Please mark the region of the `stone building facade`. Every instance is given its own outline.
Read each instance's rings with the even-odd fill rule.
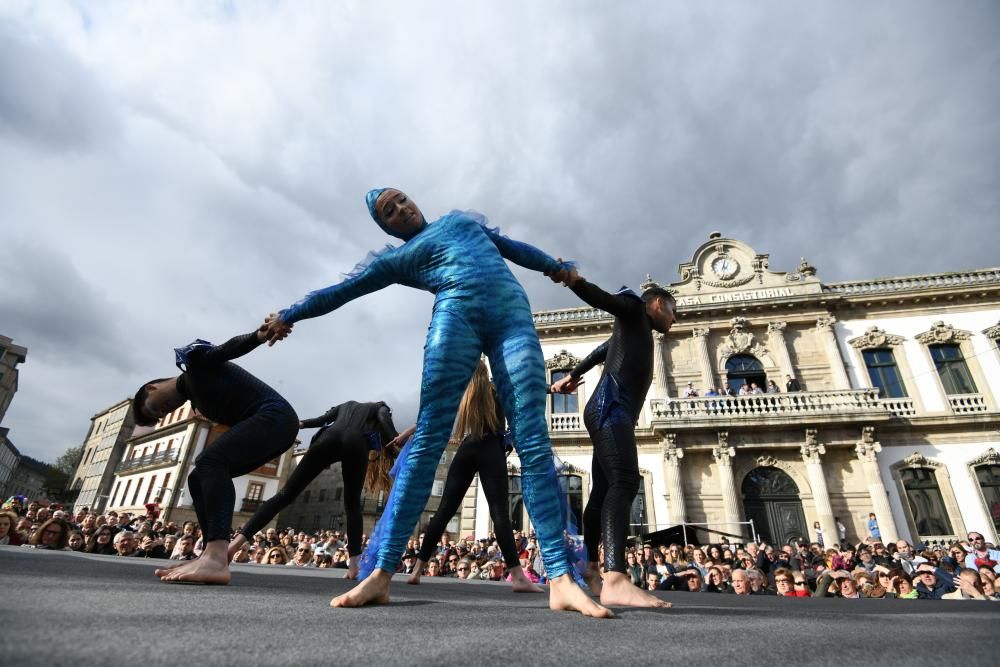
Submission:
[[[679,321],[667,335],[656,334],[654,379],[636,430],[643,484],[632,510],[632,532],[636,535],[682,523],[707,524],[708,540],[726,533],[748,537],[751,531],[774,543],[823,532],[827,544],[838,541],[837,518],[846,528],[848,541],[866,538],[868,513],[876,513],[883,540],[940,541],[978,529],[995,543],[1000,535],[1000,351],[1000,269],[825,284],[805,259],[790,272],[771,271],[768,255],[715,233],[679,269],[679,280],[661,284],[677,298]],[[571,508],[580,513],[589,493],[592,450],[582,420],[583,408],[601,373],[600,366],[588,373],[576,396],[551,396],[547,406],[551,434]],[[587,305],[534,314],[551,381],[558,378],[611,334],[612,317]],[[485,535],[490,527],[485,498],[474,486],[459,517],[462,530]],[[510,457],[510,503],[516,525],[529,526],[520,495],[518,460]],[[707,389],[755,383],[764,388],[771,379],[779,393],[706,396]],[[801,391],[787,391],[788,377],[796,380]],[[643,288],[657,284],[647,276]],[[698,395],[688,397],[688,382]]]
[[[121,459],[128,439],[132,437],[135,425],[132,413],[131,399],[125,399],[95,414],[91,419],[91,425],[84,443],[80,461],[68,487],[77,493],[73,508],[74,513],[84,506],[98,512],[103,512],[108,503],[116,465]]]
[[[0,424],[2,424],[7,410],[12,401],[18,387],[19,370],[18,366],[26,361],[27,349],[20,345],[15,344],[10,337],[0,335]]]

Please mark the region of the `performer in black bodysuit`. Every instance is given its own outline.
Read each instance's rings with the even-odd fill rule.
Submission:
[[[373,495],[383,491],[388,494],[390,484],[388,474],[393,452],[397,451],[397,432],[393,423],[390,408],[383,402],[363,403],[348,401],[332,408],[321,416],[299,422],[299,428],[323,427],[313,436],[308,450],[290,476],[285,486],[263,504],[242,528],[231,543],[229,550],[232,555],[290,503],[324,470],[334,463],[341,462],[344,485],[344,505],[348,538],[347,547],[350,558],[347,578],[354,579],[357,574],[357,558],[362,549],[361,539],[362,531],[361,497],[363,485]],[[369,460],[376,464],[369,471]]]
[[[175,351],[177,366],[184,372],[179,376],[151,381],[140,387],[133,400],[133,411],[137,425],[150,426],[189,400],[194,408],[211,421],[231,427],[196,457],[194,469],[188,477],[188,487],[203,534],[204,550],[199,558],[172,568],[158,569],[155,573],[164,581],[174,581],[227,584],[230,580],[228,550],[235,499],[235,491],[232,479],[246,474],[280,455],[293,445],[299,420],[291,405],[273,389],[231,361],[255,349],[266,338],[258,331],[231,339],[218,347],[200,339]]]
[[[485,363],[480,361],[467,387],[460,404],[452,440],[462,440],[449,469],[440,504],[424,533],[424,538],[408,583],[419,584],[423,568],[431,558],[433,549],[445,531],[448,522],[458,510],[474,476],[478,473],[487,501],[497,540],[515,592],[544,592],[544,589],[534,584],[524,573],[514,541],[508,506],[508,487],[506,457],[514,447],[505,447],[504,437],[506,418],[489,377]]]
[[[612,336],[551,387],[553,393],[569,393],[575,390],[586,372],[601,362],[605,364],[602,376],[585,409],[584,420],[593,444],[592,489],[584,515],[584,537],[590,563],[587,580],[604,605],[669,606],[668,604],[632,585],[626,573],[625,551],[632,503],[641,482],[638,465],[634,430],[652,379],[653,330],[666,333],[674,322],[674,300],[670,293],[660,288],[649,289],[640,297],[626,287],[613,296],[582,278],[578,277],[569,287],[586,303],[615,316]],[[602,583],[598,562],[598,549],[603,538],[605,575]]]

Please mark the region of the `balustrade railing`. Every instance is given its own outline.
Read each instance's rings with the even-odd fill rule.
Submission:
[[[901,397],[899,398],[884,398],[879,400],[891,415],[899,417],[910,417],[916,415],[916,411],[913,398]]]
[[[121,462],[118,467],[118,471],[122,472],[142,468],[176,463],[178,459],[179,449],[171,449],[165,451],[136,458],[132,458]]]
[[[983,270],[929,275],[845,282],[828,284],[823,286],[824,292],[830,292],[848,295],[865,294],[871,294],[962,286],[967,286],[971,287],[1000,282],[1000,269],[992,268]]]
[[[242,501],[240,512],[247,513],[251,513],[256,512],[259,508],[263,501],[262,499],[244,498]]]
[[[983,395],[979,394],[962,394],[958,395],[948,395],[948,401],[954,414],[970,414],[988,412],[988,407],[986,401]]]
[[[876,415],[888,413],[887,406],[878,396],[878,390],[862,389],[858,390],[795,392],[779,394],[763,394],[744,396],[729,396],[665,399],[651,399],[651,407],[654,419],[698,419],[767,418],[780,416],[856,414]]]
[[[561,413],[559,414],[552,414],[550,420],[550,431],[554,432],[563,431],[577,431],[583,428],[581,418],[579,414],[571,413]]]

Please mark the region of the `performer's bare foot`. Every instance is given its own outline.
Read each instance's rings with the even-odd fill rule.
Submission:
[[[549,585],[550,593],[549,607],[553,610],[560,611],[577,611],[586,616],[598,618],[614,618],[614,614],[608,609],[593,601],[575,582],[569,573],[552,580]]]
[[[172,583],[180,582],[225,585],[230,582],[230,574],[227,556],[227,543],[223,540],[216,540],[208,544],[202,554],[198,559],[187,561],[181,565],[167,570],[162,575],[158,569],[157,574],[163,582]]]
[[[584,576],[584,579],[593,594],[599,597],[601,596],[603,584],[599,562],[589,562],[587,572]]]
[[[522,593],[542,593],[546,592],[545,588],[532,582],[525,574],[521,566],[517,566],[509,571],[510,573],[513,592]]]
[[[333,607],[359,607],[374,604],[386,604],[390,602],[389,587],[392,574],[381,569],[376,569],[370,576],[347,593],[333,598],[329,605]]]
[[[247,541],[246,537],[238,532],[230,543],[228,549],[228,558],[231,563],[233,558],[240,549]]]
[[[418,558],[414,563],[413,570],[407,581],[407,584],[414,585],[419,585],[421,580],[421,574],[425,565],[424,561]]]
[[[351,580],[355,580],[358,578],[359,570],[359,556],[350,556],[348,563],[348,571],[346,575],[345,574],[345,579]]]
[[[609,606],[624,606],[666,608],[672,607],[671,603],[660,599],[633,584],[626,574],[618,572],[607,572],[600,598],[601,604]]]

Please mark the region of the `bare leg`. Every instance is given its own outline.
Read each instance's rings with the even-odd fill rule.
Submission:
[[[333,598],[329,605],[333,607],[359,607],[374,604],[388,604],[390,600],[389,590],[392,574],[382,569],[375,569],[370,576],[347,593]]]
[[[348,571],[346,575],[345,574],[345,579],[356,580],[358,575],[359,569],[359,555],[349,556],[348,567]]]
[[[633,584],[626,574],[615,572],[606,572],[603,589],[600,596],[601,603],[605,605],[665,608],[670,608],[672,604],[658,598]]]
[[[156,572],[162,581],[170,583],[178,582],[226,585],[230,582],[229,560],[227,556],[228,545],[225,540],[215,540],[208,543],[198,559],[189,561],[178,567],[167,570],[162,575],[160,569]]]
[[[614,614],[607,608],[593,601],[576,583],[569,573],[552,580],[550,584],[550,596],[549,605],[550,609],[558,611],[577,611],[584,615],[599,618],[613,618]]]
[[[413,585],[420,585],[421,574],[425,564],[423,560],[418,558],[415,562],[412,573],[407,581],[408,584]]]
[[[509,570],[511,578],[513,592],[542,593],[546,592],[545,588],[534,583],[526,576],[521,565]]]
[[[230,561],[240,549],[247,541],[247,538],[241,533],[237,533],[230,543],[228,549],[228,557]]]
[[[593,594],[600,597],[602,593],[603,583],[602,576],[599,563],[591,560],[588,564],[588,569],[584,578]]]

